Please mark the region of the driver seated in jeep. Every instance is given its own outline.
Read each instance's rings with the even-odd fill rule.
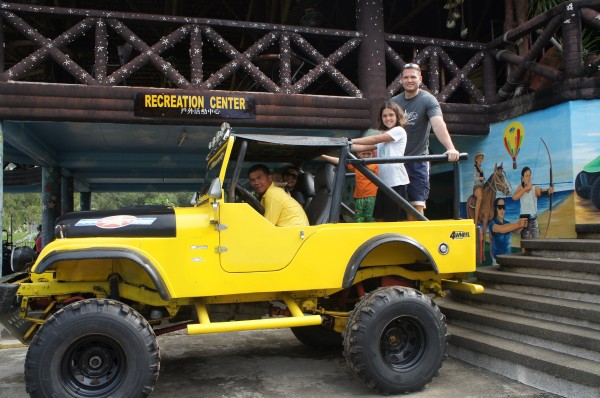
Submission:
[[[262,164],[256,164],[249,169],[248,176],[252,188],[260,199],[261,205],[265,208],[264,217],[276,226],[309,226],[309,221],[301,205],[281,188],[277,187],[273,182],[273,178],[270,169],[266,166]]]

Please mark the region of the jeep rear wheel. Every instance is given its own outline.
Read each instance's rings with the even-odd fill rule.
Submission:
[[[62,309],[47,320],[36,334],[28,350],[25,363],[26,391],[33,397],[146,397],[151,393],[158,376],[160,365],[160,357],[155,335],[152,329],[141,315],[126,305],[115,301],[103,299],[93,299],[74,303]]]
[[[441,366],[446,353],[447,341],[447,329],[444,316],[434,302],[422,293],[410,288],[394,286],[378,289],[367,295],[357,306],[349,318],[344,334],[344,355],[352,371],[368,387],[386,394],[396,394],[420,390],[431,380]]]

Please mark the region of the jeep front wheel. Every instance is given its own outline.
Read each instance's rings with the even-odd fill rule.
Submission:
[[[420,292],[410,288],[392,286],[378,289],[367,295],[356,307],[349,319],[344,332],[344,355],[353,373],[368,387],[386,394],[396,394],[420,390],[431,380],[441,366],[446,353],[447,341],[447,328],[444,316],[432,300]]]
[[[92,299],[74,303],[58,311],[45,322],[34,337],[26,355],[25,366],[26,391],[33,397],[146,397],[151,393],[158,376],[160,365],[160,357],[154,331],[141,315],[123,303],[104,299]]]

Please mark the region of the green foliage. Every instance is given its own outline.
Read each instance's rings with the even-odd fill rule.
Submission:
[[[30,232],[33,227],[34,232],[42,217],[42,205],[40,193],[21,193],[17,194],[5,193],[3,203],[2,221],[3,229],[8,231],[11,227],[11,218],[13,234]],[[166,193],[92,193],[91,198],[92,198],[91,205],[92,210],[104,210],[117,209],[126,207],[154,205],[165,206],[179,206],[181,207],[190,206],[190,201],[192,194],[188,192]],[[74,194],[74,201],[75,211],[80,210],[79,203],[79,193]]]
[[[596,31],[592,31],[585,27],[582,32],[582,38],[583,58],[585,59],[591,53],[597,53],[600,49],[600,38]]]
[[[106,193],[93,193],[91,206],[93,210],[100,210],[117,209],[126,207],[154,205],[163,206],[190,206],[190,201],[192,194],[188,192],[168,193],[116,193],[108,192]]]
[[[584,26],[582,30],[582,44],[583,52],[582,56],[584,60],[591,53],[597,53],[600,49],[600,38],[595,30],[591,30],[587,27]],[[528,0],[528,10],[531,17],[541,14],[553,8],[558,5],[567,1],[568,0]],[[558,33],[555,39],[562,45],[562,38]]]
[[[547,11],[556,6],[566,1],[567,0],[529,0],[529,13],[531,16],[535,16]]]
[[[34,194],[30,193],[21,193],[17,194],[5,193],[3,202],[2,223],[2,229],[7,231],[11,230],[11,219],[12,221],[12,229],[13,233],[20,232],[28,232],[32,227],[34,231],[41,222],[41,193]]]

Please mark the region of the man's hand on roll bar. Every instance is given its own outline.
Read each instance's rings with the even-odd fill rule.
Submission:
[[[450,149],[445,152],[444,155],[447,155],[449,161],[451,162],[455,162],[459,160],[459,152],[455,149]]]

